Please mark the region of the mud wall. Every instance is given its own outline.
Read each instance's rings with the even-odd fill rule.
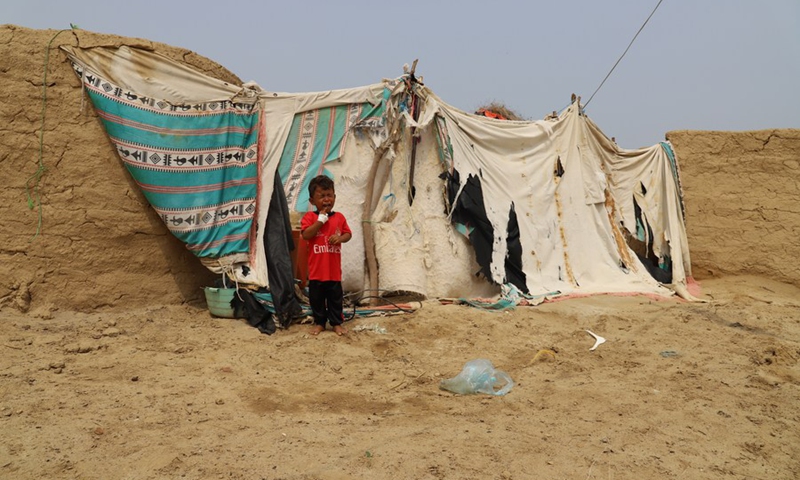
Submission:
[[[167,230],[124,168],[88,101],[83,96],[78,79],[58,46],[130,45],[157,50],[166,56],[186,62],[198,70],[226,81],[242,84],[237,77],[222,67],[190,51],[148,41],[80,31],[35,30],[4,24],[0,29],[0,176],[3,186],[0,190],[0,306],[22,310],[63,308],[77,310],[92,310],[106,306],[129,307],[152,303],[174,303],[202,301],[202,287],[214,278]],[[45,52],[52,39],[48,66],[42,161],[45,168],[34,196],[33,210],[28,207],[26,184],[33,186],[39,162]],[[41,193],[41,227],[37,233],[40,218],[36,194]]]
[[[776,129],[772,130],[737,132],[699,131],[671,131],[666,136],[673,145],[680,164],[686,207],[688,236],[694,275],[698,278],[729,274],[765,275],[777,280],[800,286],[800,150],[800,129]]]

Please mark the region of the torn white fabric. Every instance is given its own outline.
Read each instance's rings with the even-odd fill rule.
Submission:
[[[685,293],[686,277],[691,274],[688,244],[675,168],[662,145],[634,150],[620,149],[585,115],[578,100],[556,117],[538,121],[503,121],[470,114],[448,105],[421,83],[415,89],[422,101],[415,120],[401,100],[406,98],[404,82],[388,81],[356,88],[309,93],[268,92],[252,82],[242,87],[211,78],[158,54],[128,47],[83,49],[62,46],[73,57],[128,89],[177,103],[243,98],[258,103],[263,117],[260,128],[261,164],[257,205],[257,233],[248,259],[225,264],[226,272],[238,281],[268,287],[266,254],[263,247],[264,227],[277,168],[296,114],[326,107],[362,103],[379,104],[386,88],[391,88],[385,124],[402,130],[398,136],[378,129],[348,138],[343,156],[330,166],[336,181],[341,210],[359,237],[365,197],[372,195],[376,200],[369,222],[374,226],[381,289],[412,291],[431,297],[465,297],[495,293],[507,282],[504,264],[508,256],[509,211],[514,210],[518,223],[525,283],[529,294],[632,292],[666,295],[672,293],[654,279],[626,243],[626,239],[645,233],[655,256],[671,264],[672,290]],[[457,171],[460,177],[459,192],[470,175],[480,179],[487,218],[494,229],[489,282],[477,277],[476,258],[467,241],[450,223],[442,173]],[[344,246],[346,289],[362,289],[365,285],[363,242],[355,241]],[[383,179],[372,193],[365,191],[378,140],[382,139],[393,138],[377,170]],[[442,160],[434,127],[436,118],[445,119],[453,160]],[[412,149],[412,127],[418,142]],[[637,229],[637,221],[650,229]],[[637,220],[634,203],[641,209]]]

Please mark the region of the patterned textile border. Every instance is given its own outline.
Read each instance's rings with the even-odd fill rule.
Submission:
[[[249,104],[220,101],[186,105],[175,105],[163,100],[146,97],[120,87],[84,69],[81,64],[72,63],[123,163],[169,230],[197,256],[217,258],[236,253],[249,253],[254,233],[253,225],[258,191],[258,159],[259,111]]]

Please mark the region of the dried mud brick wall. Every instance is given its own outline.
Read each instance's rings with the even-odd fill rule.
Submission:
[[[773,130],[738,132],[696,131],[672,131],[666,137],[673,145],[679,162],[686,206],[687,230],[694,274],[698,277],[734,274],[767,276],[780,281],[800,286],[800,129],[777,129]]]

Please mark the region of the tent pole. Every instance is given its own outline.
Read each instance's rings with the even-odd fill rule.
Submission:
[[[368,179],[366,190],[366,197],[362,217],[362,226],[363,230],[365,254],[367,271],[369,280],[370,297],[369,304],[376,307],[378,300],[378,288],[379,284],[378,273],[378,266],[375,251],[374,232],[371,218],[373,207],[373,203],[375,183],[375,177],[382,158],[391,143],[385,142],[376,149]]]
[[[419,139],[416,135],[416,125],[411,127],[411,141],[412,143],[409,174],[408,199],[409,206],[412,206],[415,195],[414,177],[415,169],[417,144]],[[408,81],[411,98],[411,110],[412,117],[415,122],[419,119],[419,98],[414,88],[417,81],[415,74],[415,70],[419,59],[415,59],[410,72]]]

